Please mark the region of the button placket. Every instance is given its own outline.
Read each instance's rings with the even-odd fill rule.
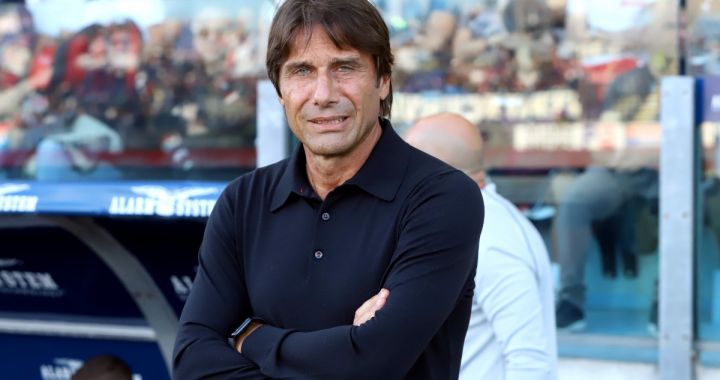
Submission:
[[[319,220],[317,226],[316,232],[315,243],[317,243],[315,251],[313,253],[313,257],[316,262],[324,259],[326,253],[319,247],[323,246],[322,242],[326,232],[325,230],[330,227],[327,223],[330,219],[330,213],[326,210],[328,206],[328,200],[326,199],[320,207]]]

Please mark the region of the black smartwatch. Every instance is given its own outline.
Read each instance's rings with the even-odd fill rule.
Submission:
[[[256,317],[248,317],[243,321],[241,325],[237,328],[230,334],[229,339],[230,343],[234,346],[235,339],[240,335],[247,330],[250,325],[254,322],[264,323],[263,319]]]

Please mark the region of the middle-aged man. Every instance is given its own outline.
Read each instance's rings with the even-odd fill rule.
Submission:
[[[384,117],[390,116],[392,59],[387,28],[377,10],[367,0],[288,0],[279,7],[271,25],[266,63],[269,76],[276,87],[289,124],[302,145],[286,160],[254,171],[233,181],[220,197],[207,224],[193,288],[181,316],[172,370],[175,379],[255,379],[278,378],[307,379],[451,379],[458,378],[462,347],[469,320],[478,243],[484,215],[481,192],[465,174],[404,143]]]
[[[442,113],[422,118],[406,132],[406,140],[412,145],[467,173],[482,188],[486,224],[479,246],[477,271],[475,279],[476,286],[469,328],[466,336],[460,375],[460,380],[551,380],[556,378],[557,354],[553,293],[548,252],[540,233],[517,208],[496,192],[494,184],[488,182],[483,163],[482,138],[476,127],[461,115]]]

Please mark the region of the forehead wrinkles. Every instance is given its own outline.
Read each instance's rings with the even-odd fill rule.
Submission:
[[[319,52],[316,45],[315,50],[310,47],[311,43],[319,44],[325,47],[337,49],[336,53],[345,53],[341,55],[349,55],[358,57],[363,56],[361,52],[346,45],[340,45],[329,35],[325,31],[320,25],[317,25],[311,30],[304,29],[297,32],[290,41],[287,58],[283,65],[287,65],[289,61],[303,57],[317,57]],[[341,57],[332,57],[336,59]]]

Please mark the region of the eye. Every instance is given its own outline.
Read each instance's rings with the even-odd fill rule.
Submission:
[[[353,71],[354,69],[352,66],[348,65],[342,65],[337,68],[338,73],[339,72],[344,73]]]
[[[302,76],[306,76],[310,74],[310,70],[306,67],[297,67],[293,72],[294,75]]]

